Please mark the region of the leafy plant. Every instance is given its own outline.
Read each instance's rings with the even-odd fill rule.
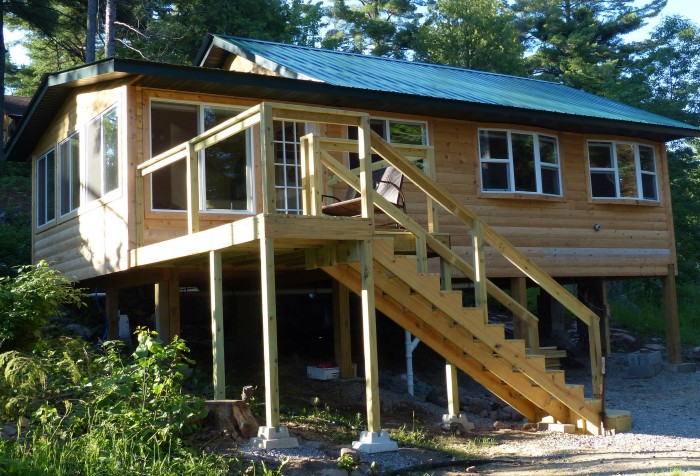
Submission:
[[[47,262],[42,261],[34,266],[28,265],[18,267],[16,275],[0,277],[0,349],[8,350],[28,347],[36,341],[40,330],[48,321],[49,317],[59,314],[62,306],[66,305],[83,306],[83,292],[75,288],[70,280],[60,274],[57,270],[51,269]]]
[[[338,460],[337,465],[340,469],[344,469],[349,472],[351,472],[356,469],[359,464],[351,454],[347,454],[342,455]]]

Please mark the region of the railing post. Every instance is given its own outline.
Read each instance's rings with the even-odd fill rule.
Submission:
[[[209,254],[210,290],[210,303],[212,342],[213,364],[212,372],[214,393],[214,400],[221,400],[225,399],[225,369],[224,346],[223,309],[222,268],[221,252],[212,250]]]
[[[186,167],[187,175],[187,208],[188,230],[188,234],[199,232],[199,190],[198,155],[193,144],[188,142],[187,147]]]
[[[484,322],[488,324],[487,290],[485,264],[484,247],[481,222],[475,218],[472,222],[471,233],[474,257],[474,272],[475,276],[474,281],[475,303],[475,307],[481,308],[483,312]]]
[[[307,216],[312,214],[311,207],[312,209],[310,174],[310,168],[309,159],[311,144],[310,146],[311,136],[308,134],[300,138],[301,181],[302,187],[301,195],[302,201],[302,213]]]
[[[260,131],[261,153],[262,181],[262,199],[263,197],[262,212],[266,214],[276,213],[275,173],[274,168],[274,136],[272,106],[262,103],[260,113]]]
[[[321,191],[322,184],[321,183],[320,143],[318,135],[312,135],[311,139],[309,143],[310,148],[307,160],[309,168],[308,171],[309,177],[309,198],[311,206],[311,214],[317,216],[322,214]]]
[[[134,200],[136,225],[135,234],[135,244],[136,248],[143,246],[144,242],[144,220],[145,214],[144,191],[144,183],[146,179],[143,175],[140,170],[136,170],[135,189],[135,202]]]
[[[436,233],[439,231],[438,218],[438,210],[437,205],[430,195],[427,195],[428,233]],[[433,180],[437,181],[434,149],[431,148],[426,150],[426,157],[424,160],[425,173]]]
[[[514,328],[515,338],[525,338],[526,346],[534,354],[540,353],[539,338],[538,322],[532,323],[524,320],[521,316],[513,314],[514,318]],[[511,294],[513,299],[524,308],[527,308],[527,277],[511,278]]]
[[[369,115],[363,115],[360,119],[360,123],[358,127],[358,152],[360,168],[361,207],[362,218],[374,218],[374,206],[371,195],[373,188],[371,162],[371,133]]]
[[[595,398],[601,398],[603,387],[602,362],[601,336],[600,331],[600,318],[594,314],[588,327],[589,335],[589,348],[592,379],[592,390]]]

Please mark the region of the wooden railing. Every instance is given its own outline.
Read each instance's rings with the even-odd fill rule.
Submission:
[[[361,193],[363,218],[372,218],[375,205],[415,237],[419,270],[427,269],[427,249],[433,250],[440,258],[443,270],[454,267],[474,282],[476,304],[482,308],[486,319],[486,296],[490,295],[525,323],[527,330],[526,340],[533,351],[538,351],[537,317],[486,277],[483,249],[486,244],[499,252],[519,270],[557,300],[588,326],[594,395],[600,395],[602,386],[599,317],[590,310],[498,233],[448,193],[435,181],[435,167],[431,147],[390,145],[369,128],[369,118],[367,114],[348,111],[272,103],[262,103],[185,142],[137,166],[140,176],[137,180],[137,246],[143,245],[144,209],[143,189],[145,177],[180,160],[187,160],[187,233],[199,232],[199,195],[198,156],[200,151],[255,126],[259,126],[262,178],[262,213],[268,214],[276,213],[273,120],[282,120],[358,127],[358,140],[323,138],[317,133],[305,135],[302,140],[302,192],[303,214],[322,216],[322,196],[326,187],[344,183]],[[371,179],[371,171],[388,165],[394,166],[425,195],[428,217],[427,229],[373,190]],[[437,204],[470,228],[474,253],[474,265],[469,263],[433,235],[439,231]],[[333,156],[331,152],[358,152],[360,169],[350,170]],[[372,164],[371,153],[377,153],[384,160]],[[423,171],[413,164],[418,159],[424,161]],[[324,166],[332,177],[324,182]]]

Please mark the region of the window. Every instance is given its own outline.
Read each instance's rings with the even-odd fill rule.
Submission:
[[[479,130],[479,144],[482,186],[482,191],[493,192],[507,192],[532,193],[561,196],[560,164],[557,137],[525,132],[502,130]]]
[[[390,143],[406,145],[427,145],[427,124],[420,122],[397,121],[395,120],[371,118],[370,121],[370,129],[375,132]],[[349,168],[353,169],[359,167],[358,153],[349,153]],[[358,139],[357,127],[348,127],[348,139]],[[380,169],[373,172],[373,180],[380,180],[384,171]],[[377,162],[382,158],[373,153],[372,158],[372,162]]]
[[[250,131],[235,135],[207,148],[199,157],[200,193],[200,208],[207,211],[250,212],[253,207],[252,178],[250,158]],[[230,108],[201,105],[155,102],[151,106],[151,153],[155,156],[194,137],[234,116],[240,111]],[[152,209],[157,210],[187,210],[186,195],[186,163],[182,160],[152,174]]]
[[[593,198],[625,198],[651,200],[658,201],[658,196],[655,159],[653,147],[639,144],[609,141],[588,141],[588,147],[591,193]]]
[[[90,122],[87,127],[87,200],[91,201],[100,198],[119,187],[118,140],[118,121],[117,108],[114,107]]]
[[[275,187],[277,207],[277,212],[289,214],[301,214],[302,210],[301,195],[300,138],[303,134],[304,124],[287,121],[274,121],[273,128],[274,132],[275,180]]]
[[[36,199],[37,211],[37,226],[41,226],[54,221],[55,217],[55,150],[53,149],[37,159],[37,168],[36,172],[37,176],[36,184],[37,188]]]
[[[59,168],[59,198],[60,216],[63,216],[78,208],[80,196],[79,143],[79,134],[76,132],[59,144],[58,152]]]

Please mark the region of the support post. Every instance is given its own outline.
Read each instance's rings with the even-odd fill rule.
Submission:
[[[679,319],[676,291],[675,272],[675,266],[670,264],[668,273],[663,279],[663,299],[666,334],[667,357],[670,364],[680,364],[682,361]]]
[[[119,315],[118,304],[119,290],[114,288],[110,288],[106,290],[106,304],[105,302],[107,316],[108,328],[108,340],[115,340],[119,339]]]
[[[540,352],[539,339],[539,329],[535,326],[530,326],[522,319],[514,315],[514,338],[524,338],[526,342],[526,347],[530,349],[532,353],[536,354]],[[523,307],[527,308],[528,304],[527,299],[527,278],[523,277],[511,278],[511,294],[514,300]]]
[[[189,235],[199,231],[199,202],[198,155],[193,144],[187,143],[187,156],[186,160],[187,180],[186,190],[187,196],[187,208],[188,230]]]
[[[263,103],[261,107],[260,137],[261,145],[262,192],[263,201],[262,206],[262,210],[264,214],[271,214],[276,212],[275,174],[274,167],[274,134],[272,108],[267,104]]]
[[[155,306],[156,330],[161,340],[165,342],[170,342],[175,335],[179,335],[180,331],[179,283],[179,277],[176,268],[164,270],[163,279],[155,284]]]
[[[360,119],[360,124],[358,128],[358,153],[360,169],[361,209],[362,218],[374,218],[374,207],[370,195],[373,191],[373,185],[371,163],[371,133],[369,115],[363,115]],[[369,262],[370,268],[373,263]]]
[[[358,441],[352,442],[352,447],[357,450],[371,453],[378,452],[395,451],[399,449],[396,442],[391,440],[386,432],[381,432],[379,392],[375,301],[374,286],[373,261],[372,240],[359,241],[361,268],[361,301],[363,332],[364,363],[365,373],[367,416],[367,431],[362,432]],[[367,211],[363,200],[363,215]],[[361,130],[359,136],[363,137]]]
[[[487,290],[484,249],[484,242],[482,234],[482,227],[480,221],[474,219],[472,223],[471,233],[474,258],[474,270],[475,278],[474,282],[475,302],[475,306],[482,309],[483,313],[484,322],[488,324]]]
[[[447,417],[451,417],[458,416],[460,411],[457,370],[456,366],[448,362],[446,364],[446,381],[448,409]]]
[[[222,269],[221,252],[217,251],[210,251],[209,256],[211,312],[212,350],[213,356],[213,367],[212,372],[214,392],[214,400],[225,400],[225,370],[224,347],[223,308]]]
[[[335,359],[339,367],[340,377],[346,379],[354,376],[352,364],[351,339],[350,314],[350,292],[348,288],[338,281],[333,280],[332,285],[334,342],[335,346]]]

